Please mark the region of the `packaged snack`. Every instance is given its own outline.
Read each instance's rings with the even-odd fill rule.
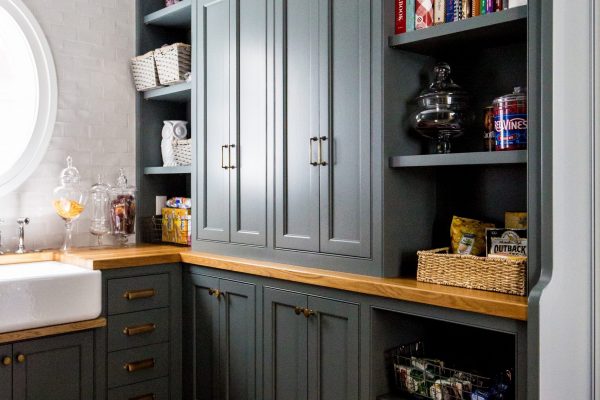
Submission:
[[[505,212],[505,229],[527,229],[527,212]]]
[[[486,229],[486,251],[489,256],[495,256],[499,255],[527,257],[527,229]]]
[[[451,249],[452,253],[479,255],[483,254],[485,250],[485,246],[486,228],[495,228],[495,225],[491,223],[486,223],[472,219],[454,216],[452,221],[451,230]],[[470,251],[467,253],[469,245],[465,246],[465,244],[470,243]],[[460,248],[462,252],[459,252],[459,246]],[[463,246],[460,245],[462,241]]]
[[[191,246],[191,209],[166,208],[162,208],[162,241],[167,242]]]

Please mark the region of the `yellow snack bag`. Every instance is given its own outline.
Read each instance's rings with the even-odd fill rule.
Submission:
[[[486,246],[485,241],[485,232],[486,228],[495,228],[495,224],[484,222],[472,219],[453,216],[450,232],[451,236],[451,252],[454,253],[478,255],[484,254]],[[464,244],[469,243],[469,245]]]

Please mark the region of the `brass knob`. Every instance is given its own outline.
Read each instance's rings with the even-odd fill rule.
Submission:
[[[208,291],[209,295],[215,297],[215,298],[219,298],[221,296],[225,294],[218,289],[209,288]]]
[[[302,312],[305,317],[308,318],[313,315],[315,315],[315,313],[314,311],[307,308],[304,308]]]
[[[24,362],[26,358],[24,354],[18,354],[16,358],[17,360],[17,362],[22,363]]]
[[[303,307],[298,306],[297,305],[294,309],[295,314],[298,315],[302,314],[304,309]]]
[[[12,363],[12,358],[8,356],[4,356],[2,359],[2,364],[5,366],[10,366]]]

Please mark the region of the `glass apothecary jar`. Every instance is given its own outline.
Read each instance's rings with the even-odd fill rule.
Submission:
[[[436,153],[442,154],[451,152],[451,140],[464,134],[467,123],[470,117],[468,104],[469,98],[466,92],[458,85],[453,82],[450,76],[451,72],[450,66],[446,63],[437,63],[434,68],[434,80],[427,89],[423,90],[417,98],[418,110],[413,116],[412,121],[413,126],[419,134],[436,142]]]
[[[115,187],[111,188],[110,193],[110,215],[112,232],[116,239],[117,243],[124,245],[128,242],[128,237],[135,233],[136,203],[136,188],[129,185],[123,169],[120,169],[120,175],[117,180]]]
[[[103,178],[101,174],[99,174],[96,183],[91,187],[89,197],[89,206],[91,218],[90,225],[90,232],[92,235],[97,236],[98,242],[98,246],[102,246],[102,238],[111,232],[110,213],[110,194],[111,186],[103,182]]]

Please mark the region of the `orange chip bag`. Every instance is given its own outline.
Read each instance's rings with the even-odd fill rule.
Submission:
[[[485,242],[486,232],[486,228],[495,228],[495,224],[491,223],[487,223],[477,220],[453,216],[450,232],[451,236],[451,252],[454,253],[478,255],[484,254],[486,246]],[[471,238],[472,242],[472,246],[465,247],[463,237]],[[467,248],[471,253],[465,251]],[[463,244],[461,247],[461,240]]]

